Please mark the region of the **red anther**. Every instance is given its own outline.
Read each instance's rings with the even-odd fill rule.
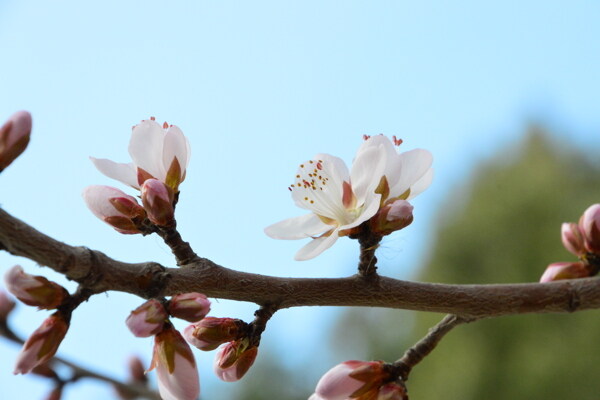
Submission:
[[[394,143],[396,146],[400,146],[403,142],[403,140],[402,139],[398,139],[395,135],[392,138]]]
[[[291,187],[288,187],[289,192],[290,191],[293,191]]]
[[[364,134],[363,136],[363,140],[365,140],[365,141],[369,139],[370,139],[371,136],[369,135]]]
[[[153,116],[151,116],[150,119],[151,121],[155,121],[155,117]]]
[[[322,168],[322,164],[321,162],[317,162],[316,167],[317,165],[317,169],[322,170],[323,166]]]
[[[163,129],[167,129],[169,126],[167,122],[164,122],[163,125]]]

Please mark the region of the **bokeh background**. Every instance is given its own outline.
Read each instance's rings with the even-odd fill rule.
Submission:
[[[0,121],[21,108],[33,112],[34,129],[29,149],[0,176],[0,204],[4,209],[59,240],[96,249],[122,261],[154,261],[174,266],[169,250],[156,237],[122,236],[93,217],[81,200],[81,189],[90,184],[120,185],[99,174],[88,160],[88,155],[125,162],[131,125],[151,116],[180,126],[192,142],[192,159],[178,207],[179,230],[199,254],[231,268],[279,276],[338,277],[354,274],[358,253],[357,244],[345,238],[313,261],[295,262],[292,255],[303,243],[275,241],[262,234],[265,225],[303,213],[292,204],[287,188],[299,163],[322,151],[351,161],[363,135],[383,133],[404,138],[403,149],[426,148],[433,152],[436,176],[432,187],[415,199],[415,223],[385,239],[378,253],[381,273],[403,279],[456,283],[535,282],[549,262],[573,259],[559,244],[560,222],[576,220],[587,205],[600,200],[600,109],[600,4],[592,1],[415,2],[403,1],[217,1],[54,1],[0,0]],[[597,365],[600,360],[598,311],[567,315],[530,315],[487,320],[455,329],[413,373],[408,383],[412,399],[598,399]],[[442,315],[369,309],[300,308],[278,312],[268,325],[256,365],[240,383],[228,384],[217,381],[212,372],[213,353],[197,353],[204,399],[307,399],[320,375],[336,363],[352,358],[395,360]],[[136,353],[149,362],[153,341],[134,338],[122,322],[142,299],[114,292],[96,296],[76,310],[70,332],[60,348],[60,355],[113,377],[126,379],[126,358]],[[11,375],[18,348],[0,339],[0,399],[43,399],[51,387],[46,379]],[[111,387],[85,380],[66,389],[63,400],[115,398]],[[10,322],[23,337],[35,329],[48,314],[21,305]],[[255,305],[215,299],[212,315],[251,319]],[[72,289],[76,287],[48,269],[0,252],[0,271],[19,263],[29,272],[42,274]]]

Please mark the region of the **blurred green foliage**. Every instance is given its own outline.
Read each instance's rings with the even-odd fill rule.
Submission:
[[[501,283],[537,281],[548,263],[576,259],[562,247],[560,239],[561,222],[576,221],[587,206],[600,201],[600,170],[578,152],[555,142],[535,126],[520,145],[502,151],[494,158],[478,168],[469,183],[455,189],[441,210],[427,263],[418,280],[448,283]],[[600,310],[565,314],[520,315],[483,320],[461,326],[452,331],[424,361],[414,368],[407,384],[412,400],[599,399],[600,395],[600,373],[595,367],[600,364],[600,346],[595,343],[600,334]],[[352,309],[345,312],[332,334],[327,350],[335,352],[338,359],[378,359],[394,361],[444,316],[438,314],[376,309]],[[298,383],[306,384],[305,371],[290,371],[271,363],[267,370],[254,371],[252,380],[238,387],[236,399],[306,399],[315,382],[301,390]]]

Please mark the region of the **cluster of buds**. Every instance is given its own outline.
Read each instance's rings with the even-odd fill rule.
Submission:
[[[169,228],[175,226],[174,210],[179,191],[179,185],[184,179],[190,155],[190,147],[187,139],[178,127],[164,123],[162,127],[152,118],[133,127],[132,135],[129,146],[129,152],[134,162],[128,164],[116,163],[110,160],[92,158],[93,163],[104,174],[140,191],[141,204],[134,198],[115,188],[106,186],[91,186],[84,189],[83,197],[88,207],[96,216],[123,234],[152,233],[159,227]]]
[[[203,351],[211,351],[222,345],[215,356],[214,365],[214,372],[222,381],[233,382],[242,378],[253,364],[257,356],[259,346],[248,336],[249,325],[242,320],[229,318],[206,317],[202,320],[187,327],[184,331],[184,336],[188,342]]]
[[[28,373],[49,361],[54,355],[65,336],[69,326],[70,313],[63,310],[58,310],[45,320],[42,324],[26,341],[17,359],[14,374],[21,374]],[[56,309],[67,301],[70,297],[69,293],[61,286],[41,276],[36,276],[25,273],[21,266],[16,265],[7,272],[5,276],[6,287],[14,296],[25,304],[47,310]],[[5,317],[14,305],[7,301],[6,296],[2,294],[0,300],[0,313]]]
[[[371,362],[351,360],[342,363],[335,366],[322,376],[317,385],[315,392],[308,400],[345,400],[349,399],[364,400],[407,400],[408,397],[405,386],[399,382],[393,382],[394,378],[388,365],[380,361],[369,361]]]
[[[21,111],[12,115],[0,128],[0,173],[17,158],[26,148],[29,142],[32,125],[31,115],[25,111]]]
[[[210,303],[206,296],[200,293],[186,293],[173,296],[169,301],[162,302],[156,299],[150,299],[132,312],[127,319],[126,323],[131,332],[138,337],[145,337],[154,336],[154,347],[152,363],[149,370],[156,369],[161,397],[167,399],[194,400],[198,397],[200,389],[197,369],[194,357],[188,344],[174,327],[169,320],[169,316],[183,319],[190,322],[195,322],[203,319],[210,310]]]
[[[563,223],[561,227],[561,236],[564,247],[570,252],[580,259],[576,262],[560,262],[549,264],[539,282],[548,282],[558,280],[590,277],[596,275],[600,269],[600,204],[594,204],[587,209],[581,217],[578,223]]]

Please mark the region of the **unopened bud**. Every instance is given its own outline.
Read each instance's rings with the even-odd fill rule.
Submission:
[[[155,336],[155,342],[153,355],[150,370],[155,368],[157,373],[159,393],[163,399],[194,400],[198,398],[200,390],[198,374],[195,359],[189,346],[178,331],[171,326],[169,326]]]
[[[239,319],[207,317],[200,321],[185,328],[184,332],[184,336],[189,343],[201,350],[208,351],[216,349],[221,344],[238,339],[241,333],[242,327],[246,324]]]
[[[371,218],[370,222],[371,226],[371,231],[382,236],[388,235],[393,232],[404,228],[412,223],[413,219],[413,207],[407,200],[396,200],[381,208],[375,216]]]
[[[4,291],[0,290],[0,321],[5,321],[9,315],[16,305],[14,301],[12,301]]]
[[[17,359],[14,374],[25,374],[29,372],[34,368],[49,361],[54,355],[65,336],[69,326],[67,322],[58,311],[45,320],[42,324],[26,341]]]
[[[26,148],[29,142],[30,134],[32,127],[32,121],[30,113],[23,110],[12,115],[5,124],[0,127],[0,173],[17,158]]]
[[[548,265],[540,280],[541,283],[559,280],[582,278],[590,277],[591,273],[590,268],[582,262],[559,262]]]
[[[156,334],[163,330],[163,324],[168,320],[168,315],[162,304],[157,299],[150,299],[144,303],[139,307],[130,313],[126,321],[127,326],[134,335],[138,337],[148,337]]]
[[[172,297],[168,305],[169,314],[177,318],[183,319],[189,322],[196,322],[201,320],[210,312],[210,302],[204,294],[193,292],[189,293],[179,294]]]
[[[600,204],[595,204],[586,209],[586,210],[580,219],[579,224],[584,236],[585,244],[588,251],[594,253],[600,253]]]
[[[139,383],[147,383],[148,379],[145,373],[145,369],[142,362],[140,358],[136,356],[132,356],[129,360],[128,364],[131,381]]]
[[[109,225],[122,234],[132,234],[141,233],[138,225],[145,217],[145,211],[137,202],[135,198],[126,194],[119,189],[107,186],[93,185],[85,188],[82,194],[85,202],[94,215]]]
[[[232,382],[237,381],[243,377],[255,361],[258,351],[258,347],[249,344],[248,339],[241,339],[227,344],[219,349],[216,355],[214,363],[214,370],[216,375],[222,380],[226,382]]]
[[[69,293],[63,287],[56,283],[50,281],[42,276],[36,276],[25,273],[21,266],[16,265],[6,272],[5,277],[6,288],[16,297],[25,304],[38,307],[40,309],[54,309],[61,305],[64,300],[69,297]]]
[[[369,395],[375,396],[384,380],[388,378],[388,374],[385,369],[382,361],[373,361],[369,362],[350,360],[337,365],[324,374],[318,383],[315,391],[314,398],[322,400],[332,400],[352,398],[359,398],[364,395],[368,398]]]
[[[174,220],[173,197],[173,193],[171,189],[159,180],[155,179],[146,179],[141,188],[141,196],[143,205],[151,222],[160,226],[168,226],[172,225]]]
[[[584,236],[578,224],[574,223],[563,223],[561,227],[561,236],[562,242],[565,248],[570,252],[577,256],[580,256],[586,253],[586,250],[584,240]]]

